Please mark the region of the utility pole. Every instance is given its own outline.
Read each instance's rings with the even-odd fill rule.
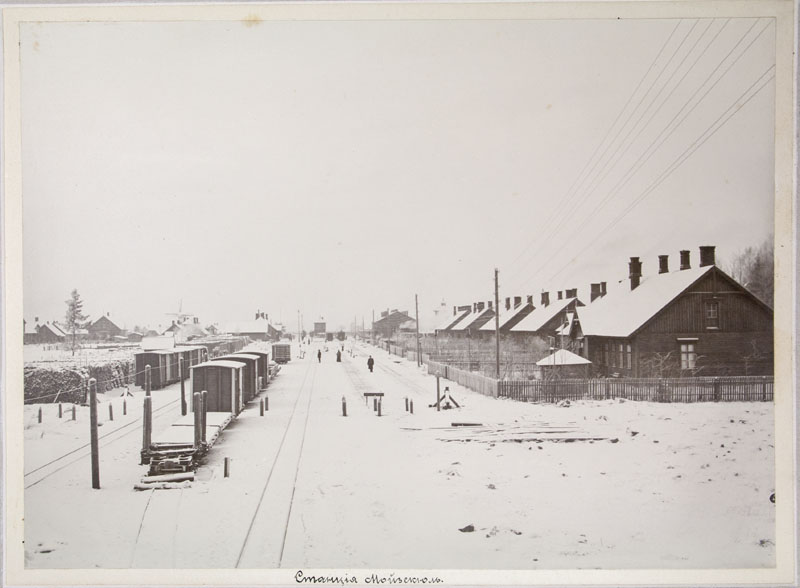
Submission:
[[[498,270],[496,267],[494,271],[495,293],[495,324],[496,346],[496,378],[499,379],[500,373],[500,351],[499,328],[499,295],[498,274]]]
[[[419,322],[418,305],[418,296],[419,295],[415,294],[415,306],[416,338],[416,352],[417,362],[418,368],[421,364],[420,349]]]
[[[374,328],[375,318],[374,307],[372,310],[372,317],[371,332],[371,336],[370,340],[371,344],[374,344],[375,338]]]

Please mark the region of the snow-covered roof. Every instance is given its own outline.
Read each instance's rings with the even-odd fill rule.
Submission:
[[[38,323],[34,323],[33,321],[27,321],[27,319],[24,323],[24,334],[28,334],[32,335],[37,334]]]
[[[247,353],[234,353],[232,354],[226,354],[223,358],[230,360],[235,360],[235,358],[251,359],[256,360],[261,357],[258,355]]]
[[[569,335],[571,332],[575,316],[575,312],[566,312],[566,321],[564,325],[556,331],[556,335]]]
[[[531,306],[530,303],[522,303],[517,306],[507,310],[502,308],[499,314],[499,327],[502,329],[505,325],[507,323],[517,316],[520,312]],[[484,331],[495,331],[495,322],[491,320],[482,326],[481,326],[479,330]]]
[[[566,308],[578,298],[566,298],[552,302],[547,306],[541,306],[536,308],[516,325],[511,328],[511,332],[535,332],[540,330],[543,326]]]
[[[451,331],[461,331],[465,330],[476,321],[486,317],[487,314],[493,314],[493,309],[487,307],[479,311],[472,311],[455,325],[450,328]]]
[[[593,363],[590,361],[580,356],[565,349],[560,349],[552,354],[538,361],[536,365],[545,367],[549,366],[554,367],[570,365],[587,365]]]
[[[437,326],[437,330],[444,330],[449,329],[453,327],[459,323],[472,312],[468,310],[462,310],[464,311],[459,311],[454,315],[449,315]]]
[[[631,291],[628,280],[621,281],[613,290],[609,290],[605,296],[578,310],[583,335],[626,337],[631,335],[696,281],[711,271],[715,266],[707,266],[673,271],[668,273],[651,275],[642,278],[638,287]]]
[[[211,361],[207,361],[193,366],[189,369],[194,369],[200,367],[207,367],[211,366],[220,367],[236,368],[239,369],[243,367],[243,363],[234,361],[226,360],[213,360]]]

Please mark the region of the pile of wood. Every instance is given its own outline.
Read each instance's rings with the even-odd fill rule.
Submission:
[[[62,402],[67,403],[85,403],[87,391],[86,386],[90,378],[94,378],[97,382],[97,390],[101,393],[125,386],[132,371],[132,365],[129,361],[112,360],[98,365],[80,366],[43,367],[36,365],[29,365],[24,368],[24,400],[25,404]]]
[[[53,368],[44,368],[32,366],[26,366],[24,370],[24,400],[25,404],[65,402],[80,403],[84,402],[86,376],[83,369]]]

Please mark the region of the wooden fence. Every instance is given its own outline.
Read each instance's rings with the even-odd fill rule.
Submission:
[[[614,398],[622,398],[635,401],[672,402],[774,401],[774,379],[770,376],[751,376],[747,377],[721,377],[613,379],[571,379],[544,381],[540,380],[524,381],[499,381],[497,387],[497,396],[527,402],[557,402],[563,400],[598,400]]]
[[[428,360],[423,353],[424,363],[427,365],[429,374],[437,374],[446,379],[453,381],[481,394],[494,397],[498,396],[498,380],[476,373]]]

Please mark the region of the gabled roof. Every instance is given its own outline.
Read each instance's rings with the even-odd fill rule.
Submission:
[[[514,319],[520,312],[524,311],[528,308],[532,307],[531,303],[525,302],[527,303],[522,303],[517,306],[507,310],[502,308],[499,314],[499,324],[500,330],[504,328],[505,324]],[[492,319],[479,328],[480,331],[495,331],[495,322]]]
[[[642,278],[638,287],[631,291],[628,280],[623,280],[603,297],[578,310],[583,335],[622,337],[630,336],[693,284],[713,270],[716,266],[707,266],[673,271],[668,273],[651,275]]]
[[[580,304],[579,299],[574,298],[566,298],[552,302],[547,306],[541,306],[536,308],[510,330],[513,332],[536,332],[540,330],[551,320],[557,315],[562,312],[574,301]]]
[[[455,325],[448,330],[453,331],[463,331],[468,329],[475,323],[479,321],[485,321],[494,316],[494,312],[492,308],[485,307],[483,310],[477,311],[472,311]],[[481,322],[478,326],[478,330],[485,322]]]
[[[374,322],[375,325],[379,325],[384,322],[393,321],[400,319],[404,322],[411,320],[413,321],[414,319],[408,315],[408,313],[404,311],[392,311],[387,315],[382,317]]]
[[[99,322],[104,320],[109,323],[116,328],[119,329],[119,328],[107,315],[103,315],[90,323],[92,327],[96,326]]]
[[[566,321],[564,325],[556,331],[556,335],[563,335],[567,336],[570,335],[575,317],[575,312],[566,312]]]
[[[448,315],[439,325],[436,330],[450,330],[468,316],[472,312],[469,310],[462,310],[464,311],[459,311],[454,315]]]
[[[565,349],[560,349],[552,354],[538,361],[536,365],[544,367],[554,367],[570,365],[587,365],[593,363],[590,361],[580,356]]]

